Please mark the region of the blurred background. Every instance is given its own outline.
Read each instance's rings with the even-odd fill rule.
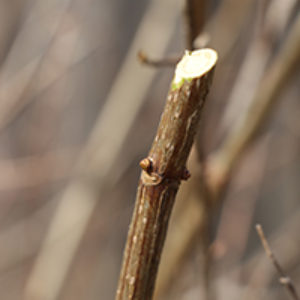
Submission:
[[[114,299],[125,241],[133,207],[140,170],[138,164],[147,154],[154,136],[175,66],[157,67],[141,64],[136,56],[141,49],[151,58],[180,57],[186,48],[213,47],[219,52],[219,60],[196,142],[189,163],[192,179],[183,184],[174,209],[156,288],[155,299],[284,299],[290,296],[278,282],[279,277],[263,250],[255,230],[256,222],[262,224],[271,246],[283,268],[300,290],[300,209],[299,204],[300,180],[300,85],[299,52],[288,49],[300,49],[299,4],[298,0],[196,0],[192,1],[176,0],[42,0],[0,0],[0,298],[8,300],[75,300]],[[227,139],[249,116],[257,114],[251,107],[260,94],[263,100],[265,86],[271,86],[274,81],[279,88],[271,96],[274,101],[268,106],[267,113],[258,123],[255,137],[251,138],[236,161],[227,179],[227,184],[213,209],[198,197],[200,185],[198,176],[211,156],[224,148]],[[208,241],[201,224],[203,217],[209,230]],[[285,62],[291,55],[293,63],[286,72]]]

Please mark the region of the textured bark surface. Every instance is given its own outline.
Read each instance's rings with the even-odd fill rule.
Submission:
[[[172,86],[167,96],[167,100],[155,138],[148,157],[141,161],[142,172],[137,192],[136,202],[127,240],[116,298],[118,300],[132,299],[146,300],[152,298],[156,275],[165,238],[169,219],[180,181],[188,178],[189,174],[185,167],[186,163],[193,141],[205,99],[208,93],[216,58],[210,68],[198,77],[187,78],[180,83]]]

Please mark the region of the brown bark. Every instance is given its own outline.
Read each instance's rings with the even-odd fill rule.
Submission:
[[[174,79],[167,97],[167,100],[155,138],[148,157],[141,161],[142,172],[137,192],[136,202],[127,240],[116,298],[116,300],[146,300],[152,298],[156,275],[165,238],[169,219],[180,181],[188,178],[189,174],[185,167],[188,156],[191,148],[206,96],[207,96],[212,78],[213,71],[217,58],[215,51],[207,49],[186,53],[182,60],[177,66]]]

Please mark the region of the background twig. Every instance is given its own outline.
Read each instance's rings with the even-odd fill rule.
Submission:
[[[279,282],[286,288],[292,299],[296,300],[300,300],[293,282],[292,281],[285,273],[282,268],[271,249],[265,236],[261,225],[257,223],[256,228],[256,229],[262,244],[267,255],[277,271],[280,277]]]
[[[127,300],[152,299],[152,295],[161,254],[167,230],[169,219],[180,181],[188,179],[189,175],[186,169],[186,163],[193,141],[204,104],[212,79],[213,72],[217,59],[216,51],[205,49],[185,54],[182,60],[178,63],[158,129],[148,157],[141,161],[142,172],[137,192],[135,207],[127,239],[116,297],[119,300]]]

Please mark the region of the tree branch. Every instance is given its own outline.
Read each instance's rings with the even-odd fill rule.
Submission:
[[[174,67],[180,61],[180,57],[178,56],[172,56],[159,59],[155,59],[149,58],[147,54],[144,52],[140,50],[137,55],[140,62],[149,66],[156,67]]]
[[[200,0],[186,0],[184,9],[183,14],[185,25],[186,42],[186,46],[189,50],[193,50],[195,49],[194,44],[194,42],[196,38],[201,32],[203,28],[205,19],[205,11],[206,1]]]
[[[280,276],[279,281],[287,290],[291,297],[295,300],[299,300],[300,299],[298,295],[294,285],[292,281],[285,273],[282,268],[271,249],[265,236],[261,225],[257,223],[256,228],[256,229],[264,249],[267,255],[277,271],[279,275]]]
[[[141,177],[137,191],[136,202],[127,240],[116,298],[118,300],[129,300],[151,299],[153,292],[157,271],[168,225],[169,218],[180,182],[188,178],[189,174],[185,166],[193,141],[205,99],[208,93],[214,69],[217,59],[216,51],[209,49],[203,49],[191,53],[187,52],[177,66],[172,84],[168,94],[165,108],[151,149],[147,158],[141,161],[140,165],[142,169]]]

